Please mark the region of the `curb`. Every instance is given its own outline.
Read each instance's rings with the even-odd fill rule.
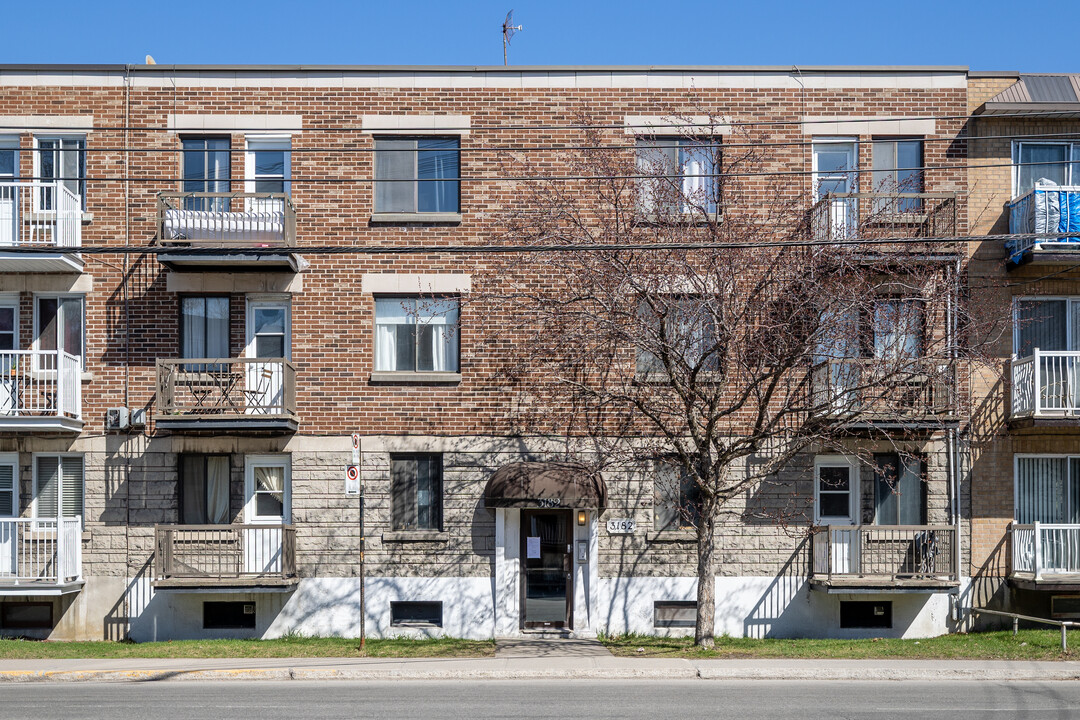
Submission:
[[[959,669],[898,669],[875,667],[860,669],[779,669],[736,667],[688,667],[684,669],[583,668],[574,670],[466,670],[450,672],[437,672],[319,668],[267,668],[166,670],[0,671],[0,683],[214,681],[296,681],[331,680],[371,681],[506,680],[624,680],[643,679],[737,681],[809,681],[836,680],[859,681],[1028,681],[1051,682],[1080,680],[1080,673],[1071,668],[1054,671],[1013,668]]]

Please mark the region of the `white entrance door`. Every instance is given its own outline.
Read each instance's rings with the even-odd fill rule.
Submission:
[[[246,409],[249,414],[285,414],[285,368],[281,361],[289,358],[291,354],[290,331],[290,307],[288,301],[274,300],[252,300],[248,302],[247,323],[247,341],[246,356],[260,361],[247,363],[246,374]]]
[[[831,572],[839,574],[859,573],[858,549],[859,545],[858,531],[858,471],[855,463],[841,456],[826,456],[818,458],[815,464],[815,518],[817,524],[830,526]]]
[[[18,193],[20,189],[14,182],[18,169],[18,139],[0,138],[0,246],[9,246],[14,245],[18,237]]]
[[[18,529],[14,519],[18,516],[17,455],[0,456],[0,578],[17,576],[17,565]]]
[[[816,202],[829,195],[857,192],[857,151],[854,139],[815,140],[813,146],[813,178],[814,200]],[[828,213],[828,228],[824,229],[829,239],[839,239],[853,236],[857,227],[858,211],[856,198],[834,197],[830,203]]]
[[[251,574],[281,574],[283,567],[283,526],[291,521],[291,486],[290,458],[286,455],[253,455],[246,458],[245,467],[245,519],[244,542],[244,572]]]

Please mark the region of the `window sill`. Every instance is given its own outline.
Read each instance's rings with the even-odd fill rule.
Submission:
[[[457,224],[462,222],[462,213],[454,213],[434,212],[436,213],[373,213],[370,217],[370,222],[374,224],[393,224],[416,223],[434,224],[436,223]]]
[[[707,225],[711,223],[722,223],[723,215],[719,213],[710,213],[706,214],[694,211],[694,212],[677,213],[673,212],[664,214],[648,213],[641,213],[636,216],[635,223],[639,225],[666,226],[679,225]]]
[[[680,529],[678,530],[664,530],[647,533],[646,538],[649,543],[658,542],[681,543],[696,542],[697,538],[696,532],[691,529]]]
[[[422,384],[426,385],[435,384],[459,384],[462,379],[461,373],[441,372],[417,372],[395,371],[377,371],[371,373],[369,379],[372,383],[395,384]]]
[[[435,542],[440,543],[446,543],[449,539],[449,533],[444,531],[430,530],[414,530],[410,531],[396,531],[383,533],[381,537],[383,543]]]
[[[665,372],[645,372],[643,373],[636,373],[634,379],[634,383],[643,384],[668,385],[671,383],[669,375]],[[717,371],[704,370],[699,372],[697,381],[701,383],[714,383],[719,381],[720,377]]]

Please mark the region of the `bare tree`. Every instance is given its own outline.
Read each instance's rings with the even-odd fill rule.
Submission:
[[[867,198],[832,195],[813,203],[806,181],[767,173],[789,168],[803,156],[777,157],[767,136],[730,131],[722,144],[719,117],[672,115],[686,130],[636,141],[619,131],[587,128],[558,159],[506,155],[504,172],[529,179],[517,185],[513,207],[500,208],[491,228],[494,241],[534,249],[487,260],[477,268],[471,300],[487,323],[485,358],[497,364],[491,371],[515,399],[506,419],[515,432],[587,437],[590,457],[601,465],[659,462],[673,468],[665,493],[685,524],[696,530],[698,593],[696,643],[711,647],[714,633],[717,517],[728,502],[776,473],[798,453],[835,447],[857,426],[879,424],[886,435],[898,417],[943,423],[960,411],[955,368],[975,353],[957,340],[966,321],[957,248],[932,241],[880,243],[900,231],[916,238],[955,233],[955,200],[900,193]]]

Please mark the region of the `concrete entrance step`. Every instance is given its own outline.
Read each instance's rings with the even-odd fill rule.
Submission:
[[[500,658],[539,658],[612,657],[609,651],[598,641],[589,639],[553,637],[548,633],[543,636],[532,636],[496,639],[496,648],[495,657]]]

